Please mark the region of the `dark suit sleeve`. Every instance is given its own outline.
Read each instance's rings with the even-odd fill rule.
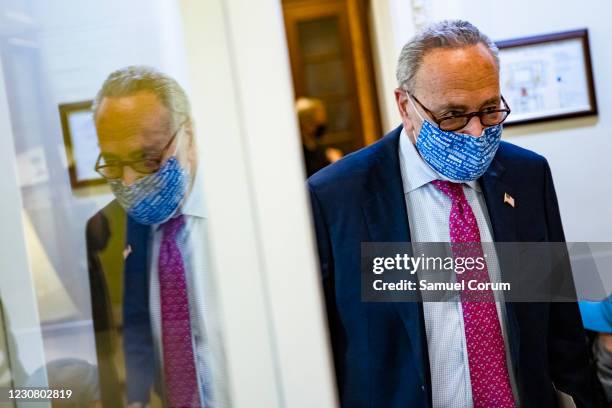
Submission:
[[[103,407],[108,408],[120,406],[121,402],[121,396],[118,376],[114,361],[116,338],[116,326],[113,318],[109,293],[103,268],[98,253],[105,248],[108,242],[110,233],[107,217],[100,211],[88,221],[86,228],[86,242],[93,324],[95,335],[96,352],[98,364],[100,395]]]
[[[592,373],[588,357],[585,333],[577,303],[573,302],[552,302],[550,309],[549,340],[549,358],[551,374],[555,387],[559,390],[571,395],[578,407],[590,407],[595,405],[593,401],[594,395]],[[565,242],[564,234],[558,204],[551,173],[548,163],[544,161],[544,189],[546,204],[548,242]]]
[[[318,252],[323,280],[326,281],[333,275],[333,263],[331,245],[327,224],[320,204],[315,192],[309,185],[309,191],[310,195],[313,221],[315,229]]]
[[[337,347],[334,341],[338,341],[340,337],[338,331],[340,326],[340,322],[337,310],[335,306],[335,291],[334,268],[334,261],[329,228],[321,205],[316,193],[310,184],[308,186],[311,202],[313,221],[316,235],[322,282],[327,314],[327,320],[332,341],[332,345],[334,360],[339,353],[336,353]],[[336,369],[339,367],[336,363]]]

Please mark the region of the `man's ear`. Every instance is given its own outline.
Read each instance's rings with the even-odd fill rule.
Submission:
[[[412,141],[415,127],[415,124],[412,120],[412,115],[410,112],[410,108],[411,106],[408,100],[407,94],[405,90],[398,88],[394,91],[395,96],[396,104],[402,120],[403,126],[407,134]]]

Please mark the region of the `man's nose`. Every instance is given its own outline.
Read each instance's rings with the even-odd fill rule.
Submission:
[[[129,186],[135,182],[139,177],[140,179],[140,174],[138,173],[129,166],[124,166],[123,170],[122,181],[123,185],[125,186]]]
[[[461,133],[468,134],[472,136],[478,137],[482,135],[484,128],[478,116],[473,116],[475,117],[470,118],[469,122],[466,125],[461,131]]]

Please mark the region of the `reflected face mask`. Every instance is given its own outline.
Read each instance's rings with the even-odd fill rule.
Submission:
[[[485,128],[482,135],[478,137],[451,131],[443,131],[421,116],[408,94],[408,98],[422,121],[422,125],[416,140],[416,147],[424,161],[440,175],[452,181],[459,182],[464,182],[476,180],[484,174],[489,167],[501,142],[502,124]]]
[[[149,225],[159,224],[165,222],[175,214],[183,200],[190,182],[189,173],[181,167],[176,157],[173,156],[164,163],[157,172],[139,179],[129,186],[123,185],[122,179],[112,180],[109,183],[112,191],[119,203],[132,218],[140,224]]]

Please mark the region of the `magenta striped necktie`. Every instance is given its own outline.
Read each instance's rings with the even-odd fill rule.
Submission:
[[[465,288],[461,295],[464,324],[474,408],[515,408],[506,359],[505,347],[493,294],[491,290],[486,290],[475,292],[467,290],[467,281],[472,280],[485,283],[490,282],[486,265],[482,270],[476,268],[468,269],[462,274],[458,275],[460,281],[465,281]],[[436,180],[431,183],[452,200],[449,222],[450,234],[453,256],[468,258],[484,257],[477,221],[463,191],[462,184]]]
[[[184,220],[182,215],[165,222],[162,226],[163,235],[160,247],[158,264],[161,306],[162,338],[164,371],[167,403],[169,408],[197,408],[201,406],[198,390],[190,321],[189,306],[184,264],[177,241],[177,235],[184,225]]]

